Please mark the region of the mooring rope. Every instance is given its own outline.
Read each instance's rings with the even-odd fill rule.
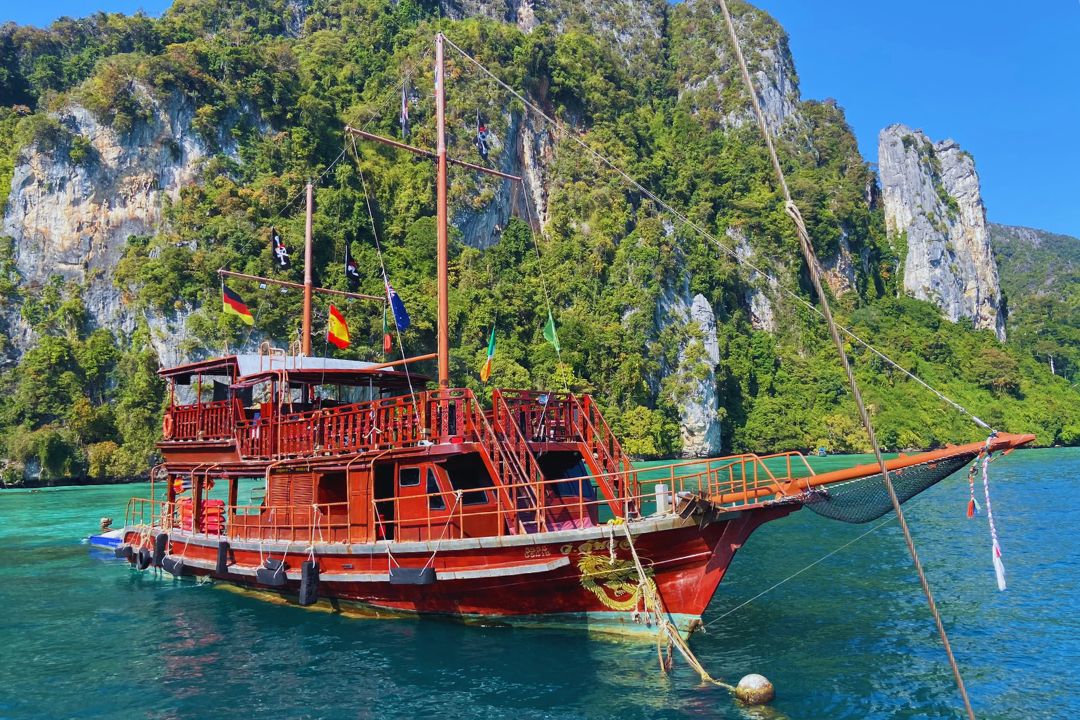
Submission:
[[[648,578],[638,555],[628,523],[622,521],[622,526],[630,548],[634,565],[639,577],[639,585],[647,613],[651,611],[657,623],[658,633],[658,654],[662,671],[667,671],[661,652],[662,643],[666,636],[669,646],[669,658],[671,646],[675,647],[694,670],[698,672],[703,681],[722,687],[733,693],[737,690],[734,686],[712,677],[696,657],[677,629],[669,620],[659,590]],[[611,531],[614,537],[614,524]]]
[[[832,315],[829,301],[822,287],[818,262],[802,217],[792,197],[753,85],[726,0],[719,0],[734,52],[773,166],[785,200],[785,209],[796,225],[798,238],[818,300],[845,373],[861,420],[882,473],[882,477],[931,612],[933,616],[968,717],[976,720],[959,667],[953,654],[950,642],[916,549],[915,544],[890,477],[857,381],[847,357],[844,344]]]

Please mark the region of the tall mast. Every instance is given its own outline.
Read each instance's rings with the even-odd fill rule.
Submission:
[[[435,82],[437,133],[437,244],[438,340],[438,382],[440,388],[447,388],[449,384],[449,321],[448,298],[448,220],[447,197],[447,158],[445,134],[445,88],[444,65],[444,37],[440,31],[436,36]]]
[[[304,291],[302,333],[302,355],[311,356],[312,295],[313,291],[312,270],[312,254],[313,234],[312,229],[313,207],[313,185],[309,182],[306,187],[306,198],[307,202],[306,213],[304,258]]]

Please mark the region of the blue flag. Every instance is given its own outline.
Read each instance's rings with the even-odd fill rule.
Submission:
[[[406,330],[410,327],[411,321],[403,302],[394,289],[388,283],[387,291],[390,304],[394,317],[397,329],[402,332]]]

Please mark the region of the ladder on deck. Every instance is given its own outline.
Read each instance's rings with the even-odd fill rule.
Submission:
[[[479,445],[481,458],[497,481],[495,490],[499,493],[510,530],[515,534],[532,532],[545,527],[542,498],[543,486],[536,484],[544,479],[535,460],[521,437],[522,445],[528,453],[527,457],[522,457],[514,440],[508,438],[504,423],[500,423],[497,409],[492,412],[492,423],[488,418],[470,391],[465,406],[468,424],[474,439]]]
[[[636,502],[628,499],[638,495],[639,489],[633,465],[608,425],[594,399],[587,394],[580,397],[570,394],[573,421],[571,426],[581,449],[583,458],[609,500],[609,504],[617,516],[636,507]]]

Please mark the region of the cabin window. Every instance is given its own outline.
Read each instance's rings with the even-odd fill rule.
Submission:
[[[411,467],[409,468],[403,468],[399,470],[399,487],[415,487],[420,485],[420,469],[415,467]]]
[[[441,494],[441,490],[439,486],[437,478],[433,469],[429,468],[427,472],[427,492],[429,496],[429,509],[436,510],[446,510],[445,502]]]
[[[462,491],[462,505],[484,505],[491,502],[490,496],[486,489],[494,486],[486,468],[476,454],[448,458],[445,467],[451,487],[455,491]]]
[[[483,505],[489,503],[487,491],[482,490],[465,491],[462,496],[462,505]]]

